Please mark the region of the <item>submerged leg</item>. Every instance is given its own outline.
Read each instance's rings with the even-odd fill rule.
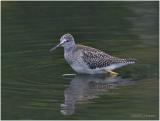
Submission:
[[[113,76],[118,76],[119,74],[110,70],[107,70],[107,72],[108,72]]]
[[[77,74],[64,74],[61,76],[75,76]]]

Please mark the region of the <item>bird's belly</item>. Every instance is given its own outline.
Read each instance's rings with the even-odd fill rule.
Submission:
[[[103,69],[90,69],[86,64],[86,66],[79,64],[80,65],[74,64],[71,65],[71,66],[73,70],[77,72],[77,73],[86,74],[96,74],[105,73],[105,70]]]
[[[122,66],[127,65],[125,64],[118,64],[105,67],[101,68],[91,69],[87,66],[84,66],[82,63],[82,66],[79,62],[79,64],[73,64],[71,65],[72,69],[78,73],[89,74],[99,74],[106,73],[108,71],[113,70]]]
[[[86,67],[83,66],[85,65],[79,64],[81,63],[77,64],[74,63],[70,65],[74,71],[76,71],[78,73],[86,73]]]

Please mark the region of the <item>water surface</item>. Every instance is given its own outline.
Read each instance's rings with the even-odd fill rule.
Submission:
[[[2,1],[2,45],[1,50],[2,54],[2,105],[2,119],[39,119],[47,120],[52,119],[158,119],[158,82],[158,65],[159,67],[158,57],[158,2],[6,2]],[[127,66],[116,70],[121,75],[117,77],[80,75],[65,77],[61,76],[64,74],[75,73],[65,61],[63,57],[63,49],[59,48],[52,54],[48,52],[50,48],[58,43],[60,36],[65,33],[71,33],[75,37],[75,41],[79,43],[97,48],[117,57],[132,57],[138,60],[136,64]]]

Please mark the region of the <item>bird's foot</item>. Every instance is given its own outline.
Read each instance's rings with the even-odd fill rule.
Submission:
[[[111,76],[118,76],[119,74],[115,72],[111,71],[106,71],[109,72]]]

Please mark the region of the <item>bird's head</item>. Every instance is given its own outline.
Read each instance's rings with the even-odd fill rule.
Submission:
[[[65,35],[61,36],[60,41],[61,42],[54,47],[50,49],[50,53],[51,52],[57,48],[63,46],[65,50],[66,49],[73,47],[75,45],[74,38],[71,34],[67,33],[68,34],[63,34]]]

